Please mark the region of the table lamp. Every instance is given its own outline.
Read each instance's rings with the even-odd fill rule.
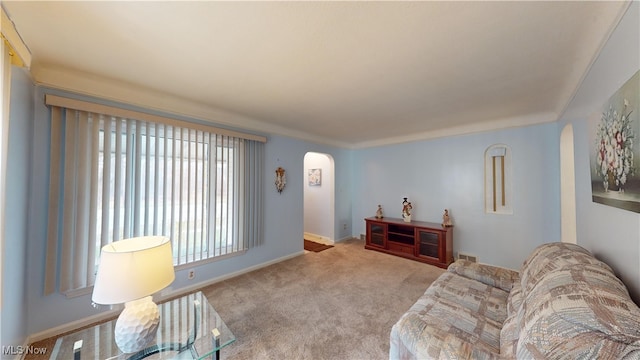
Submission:
[[[159,311],[157,306],[153,301],[151,295],[171,284],[175,278],[170,238],[158,236],[144,236],[117,241],[104,246],[101,251],[100,262],[93,291],[92,299],[94,303],[107,305],[125,303],[125,308],[117,319],[114,333],[116,344],[123,353],[130,353],[143,350],[155,336],[159,322]]]

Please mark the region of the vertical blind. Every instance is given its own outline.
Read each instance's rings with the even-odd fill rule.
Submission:
[[[264,146],[262,139],[248,139],[241,134],[185,122],[148,116],[142,113],[105,109],[94,104],[47,96],[47,102],[51,110],[51,131],[49,209],[45,293],[59,292],[70,293],[93,285],[101,247],[111,242],[142,235],[162,235],[171,238],[175,265],[187,264],[245,250],[261,243],[262,227],[262,189]]]

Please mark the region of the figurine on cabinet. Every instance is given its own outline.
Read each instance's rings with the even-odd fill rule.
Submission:
[[[411,222],[411,214],[412,206],[411,202],[409,202],[407,197],[405,197],[402,203],[403,207],[402,212],[402,218],[403,218],[405,222]]]
[[[378,206],[375,217],[378,219],[382,219],[383,217],[383,211],[381,205],[378,205]]]
[[[449,215],[449,213],[447,209],[444,209],[443,220],[442,226],[447,227],[452,227],[453,225]]]

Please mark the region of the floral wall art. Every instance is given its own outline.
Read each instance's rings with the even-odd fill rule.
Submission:
[[[309,169],[308,172],[308,182],[309,186],[321,186],[321,176],[322,170],[318,168],[319,169]]]
[[[617,91],[610,98],[601,109],[590,117],[591,138],[590,145],[590,159],[592,194],[592,201],[640,213],[640,144],[637,139],[640,134],[640,71],[638,71]]]

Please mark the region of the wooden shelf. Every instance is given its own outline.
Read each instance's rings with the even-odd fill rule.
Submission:
[[[452,240],[452,227],[444,227],[440,224],[420,221],[405,222],[401,219],[393,218],[379,218],[366,218],[366,243],[365,248],[408,258],[445,268],[453,261]]]

